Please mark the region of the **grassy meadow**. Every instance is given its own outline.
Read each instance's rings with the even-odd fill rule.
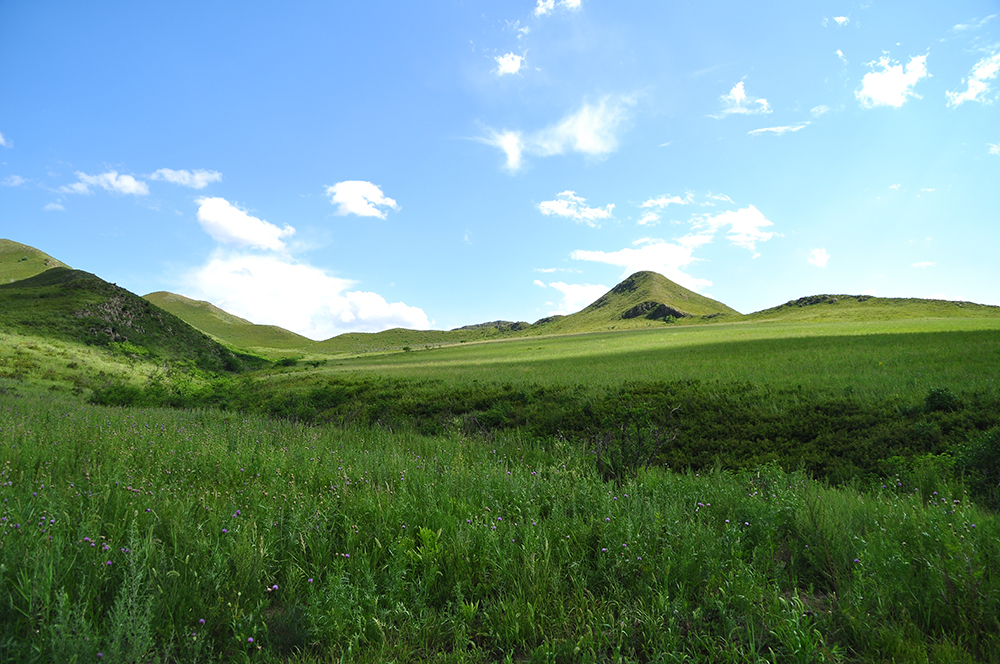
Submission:
[[[287,662],[381,661],[952,662],[1000,660],[1000,526],[994,514],[974,505],[961,487],[927,473],[838,489],[771,465],[740,472],[673,472],[651,467],[619,482],[602,482],[590,457],[569,439],[542,441],[514,436],[485,439],[300,425],[234,413],[96,407],[70,401],[4,397],[0,409],[0,660],[24,662],[278,661]]]
[[[398,330],[305,344],[276,328],[264,329],[195,301],[177,300],[216,331],[186,329],[148,302],[96,282],[73,290],[44,279],[35,285],[8,285],[0,295],[13,303],[0,318],[0,661],[23,662],[1000,662],[1000,319],[995,308],[926,301],[880,304],[875,297],[818,296],[756,314],[656,320],[634,317],[618,331],[596,305],[586,316],[519,329],[491,324],[445,333]],[[594,319],[588,333],[549,335],[543,331]],[[95,333],[79,312],[99,312],[112,331]],[[647,291],[625,289],[617,295],[630,306],[650,300]],[[219,346],[226,330],[247,343]]]

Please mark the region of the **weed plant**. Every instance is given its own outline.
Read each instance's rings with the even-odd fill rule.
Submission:
[[[430,437],[378,428],[311,427],[236,413],[112,408],[0,396],[0,661],[370,661],[705,662],[1000,661],[1000,523],[968,500],[960,485],[940,480],[928,494],[902,476],[866,492],[856,487],[834,488],[768,464],[752,471],[672,472],[661,467],[643,468],[618,483],[605,483],[583,446],[555,436],[546,442],[508,432],[489,437],[453,434]]]

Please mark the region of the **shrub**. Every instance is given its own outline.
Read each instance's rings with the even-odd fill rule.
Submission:
[[[1000,508],[1000,427],[995,427],[969,442],[957,451],[955,467],[957,471],[963,475],[973,496],[983,504],[993,508]]]
[[[949,412],[959,410],[961,406],[959,398],[947,388],[932,388],[928,393],[924,403],[926,412],[931,412],[944,411]]]

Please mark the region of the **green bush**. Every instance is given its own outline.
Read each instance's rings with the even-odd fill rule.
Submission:
[[[958,450],[956,457],[956,470],[964,477],[973,496],[983,504],[995,509],[1000,507],[1000,427],[995,427],[974,439]]]

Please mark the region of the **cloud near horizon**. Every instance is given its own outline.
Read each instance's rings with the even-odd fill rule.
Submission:
[[[689,222],[693,231],[672,241],[656,238],[642,238],[633,242],[633,246],[610,252],[597,250],[576,250],[571,253],[571,259],[610,264],[624,268],[622,278],[641,270],[652,270],[689,289],[697,292],[713,283],[709,280],[692,276],[685,271],[701,260],[694,255],[698,248],[713,241],[718,232],[724,231],[731,245],[742,247],[752,252],[754,258],[758,257],[757,244],[781,235],[775,231],[765,230],[773,225],[755,206],[749,205],[744,208],[726,211],[714,215],[706,214],[695,215]],[[716,200],[729,197],[712,196]]]
[[[488,127],[486,136],[475,139],[482,143],[499,148],[506,156],[505,168],[512,173],[522,168],[524,155],[529,154],[543,157],[575,152],[594,157],[603,156],[618,149],[617,129],[629,118],[629,108],[636,104],[633,96],[605,96],[596,105],[585,101],[580,108],[554,124],[535,132],[527,133],[520,130],[496,130]]]
[[[882,106],[900,107],[911,97],[921,98],[912,89],[922,79],[930,76],[926,67],[927,54],[920,56],[913,56],[905,66],[884,56],[876,62],[869,63],[873,68],[877,65],[882,70],[866,73],[862,80],[862,87],[854,93],[864,108],[871,108]]]
[[[534,280],[535,285],[545,288],[549,287],[559,291],[562,295],[560,302],[556,305],[558,309],[550,310],[547,315],[567,315],[578,312],[608,292],[610,288],[601,284],[568,284],[564,282],[551,282],[547,284],[539,280]]]
[[[396,201],[384,195],[380,187],[370,182],[364,181],[345,181],[326,188],[326,193],[330,198],[330,202],[338,207],[334,214],[342,216],[350,214],[366,217],[374,217],[386,219],[386,212],[382,207],[398,211],[400,208]]]
[[[216,241],[226,244],[264,249],[281,252],[287,250],[282,238],[294,235],[295,229],[287,224],[282,228],[251,215],[220,197],[203,197],[195,200],[199,207],[197,214],[197,218],[202,228]]]
[[[322,340],[347,332],[375,332],[396,327],[427,330],[431,325],[422,309],[399,302],[391,303],[375,292],[347,290],[357,282],[332,276],[324,270],[284,256],[217,252],[205,264],[184,276],[184,287],[190,297],[209,301],[227,311],[258,324],[273,324],[315,340]]]
[[[544,201],[536,207],[546,216],[554,215],[569,218],[595,228],[599,227],[597,220],[612,218],[615,205],[611,203],[604,207],[590,207],[585,205],[586,199],[576,195],[574,191],[565,191],[558,194],[555,200]]]

